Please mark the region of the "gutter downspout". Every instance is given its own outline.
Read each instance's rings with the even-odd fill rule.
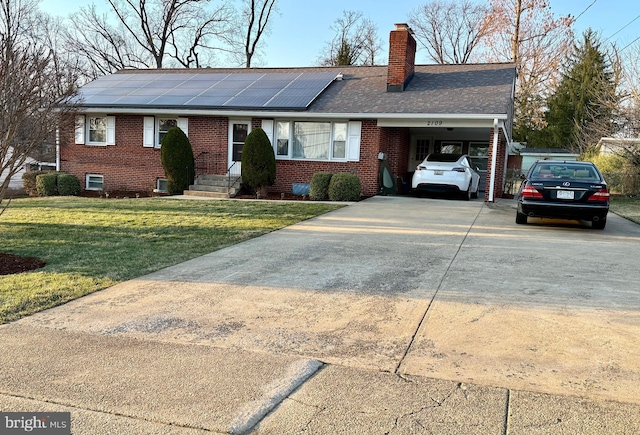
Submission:
[[[499,121],[495,117],[493,125],[493,137],[492,154],[491,171],[489,191],[488,202],[494,202],[494,195],[496,172],[497,154],[498,150],[499,136],[499,132],[498,127]]]
[[[61,168],[60,151],[60,130],[58,126],[56,129],[55,141],[56,145],[56,172],[60,172]]]

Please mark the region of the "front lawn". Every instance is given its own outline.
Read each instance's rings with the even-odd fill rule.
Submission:
[[[636,223],[640,224],[640,199],[636,198],[620,197],[616,196],[611,198],[610,205],[610,211],[611,211]]]
[[[46,267],[31,272],[0,276],[0,323],[8,322],[119,283],[287,226],[339,208],[340,205],[298,202],[212,201],[180,200],[153,198],[111,200],[70,197],[14,199],[4,214],[0,216],[0,252],[29,257],[38,257],[47,263]]]

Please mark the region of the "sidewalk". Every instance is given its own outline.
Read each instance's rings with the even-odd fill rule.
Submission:
[[[525,232],[513,223],[513,210],[506,202],[488,206],[480,202],[444,201],[403,198],[375,198],[113,287],[19,321],[0,326],[0,406],[3,411],[70,411],[74,434],[314,433],[319,434],[556,434],[640,434],[639,372],[640,286],[633,253],[640,245],[639,227],[614,216],[603,233],[580,228],[527,225]],[[601,269],[581,261],[570,267],[554,268],[568,253],[590,259],[589,248],[600,252]],[[505,265],[524,262],[526,273],[516,274]],[[588,275],[595,278],[589,288],[571,277]]]

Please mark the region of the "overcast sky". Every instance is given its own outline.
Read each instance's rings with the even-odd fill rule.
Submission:
[[[316,65],[320,53],[333,35],[330,27],[344,10],[360,11],[373,21],[384,44],[383,50],[386,58],[388,36],[395,23],[406,22],[411,11],[425,2],[413,0],[278,0],[279,12],[273,21],[272,32],[266,39],[265,55],[260,66],[279,67]],[[575,30],[578,35],[589,26],[600,33],[604,39],[610,38],[622,48],[640,37],[640,0],[564,0],[550,0],[552,10],[559,15],[571,14],[575,17],[581,14],[576,23]],[[64,16],[92,2],[87,0],[41,0],[41,8],[50,13]],[[417,63],[431,63],[425,54],[425,50],[418,48]],[[94,0],[95,5],[105,5],[107,0]]]

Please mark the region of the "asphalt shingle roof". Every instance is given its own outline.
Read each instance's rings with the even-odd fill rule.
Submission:
[[[192,69],[123,71],[116,74],[174,74],[221,73],[244,74],[253,73],[330,72],[341,73],[344,78],[331,83],[305,111],[312,113],[339,114],[343,113],[382,114],[511,114],[513,89],[515,77],[515,68],[513,64],[422,65],[416,65],[414,76],[403,92],[386,92],[387,66],[287,68],[242,69]],[[167,108],[170,106],[146,105],[142,108]],[[141,107],[133,105],[117,105],[117,107]],[[84,107],[92,107],[88,104]]]

